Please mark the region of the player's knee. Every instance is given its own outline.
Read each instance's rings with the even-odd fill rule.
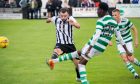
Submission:
[[[127,57],[128,56],[123,56],[122,58],[124,62],[128,62],[129,61]]]
[[[128,56],[128,60],[131,62],[134,62],[134,57],[132,56]]]
[[[82,56],[79,62],[79,64],[81,64],[86,65],[88,61],[89,60],[87,60],[83,57]]]
[[[81,56],[81,51],[77,51],[78,55]]]
[[[60,49],[54,49],[54,53],[55,52],[59,55],[60,55],[64,52]]]

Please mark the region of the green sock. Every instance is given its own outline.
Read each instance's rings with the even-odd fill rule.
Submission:
[[[129,70],[133,75],[137,75],[137,74],[133,66],[130,62],[128,62],[126,63],[128,70],[129,68]]]
[[[80,57],[79,56],[77,52],[77,51],[70,53],[57,57],[59,58],[53,59],[55,63],[56,62],[60,62],[64,61],[71,60],[74,58]]]
[[[79,64],[78,64],[80,76],[81,83],[84,84],[88,84],[86,71],[85,65]]]
[[[138,59],[134,58],[134,64],[140,67],[140,61],[139,63]]]

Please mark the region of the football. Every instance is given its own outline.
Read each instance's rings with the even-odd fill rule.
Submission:
[[[9,45],[9,41],[7,37],[3,36],[0,36],[0,48],[5,48]]]

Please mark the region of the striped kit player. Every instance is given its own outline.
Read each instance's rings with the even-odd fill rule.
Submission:
[[[66,21],[62,21],[60,17],[55,16],[53,17],[52,18],[53,23],[55,23],[56,29],[56,35],[57,41],[56,39],[57,43],[64,44],[74,44],[73,39],[73,30],[72,25],[71,25]],[[71,16],[67,18],[70,19],[74,21],[75,22],[77,21]]]
[[[53,53],[51,57],[51,59],[54,59],[61,55],[65,53],[70,53],[76,51],[76,48],[74,44],[73,37],[73,27],[78,28],[76,29],[80,29],[80,25],[76,20],[75,18],[69,15],[69,11],[68,8],[61,8],[59,14],[59,16],[53,16],[52,18],[48,18],[47,21],[47,23],[52,22],[54,23],[56,30],[56,43]],[[76,59],[72,59],[72,60],[75,65],[75,70],[77,75],[76,80],[79,81],[80,81],[80,77],[78,69],[78,60]]]

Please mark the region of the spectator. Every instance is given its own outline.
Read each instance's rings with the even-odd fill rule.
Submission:
[[[82,7],[90,7],[90,2],[87,0],[83,0],[81,4]]]
[[[9,0],[5,0],[5,8],[10,8]]]
[[[20,8],[19,2],[21,1],[19,0],[15,0],[18,8]]]
[[[10,7],[12,8],[16,8],[17,6],[17,4],[15,0],[9,0]]]
[[[130,0],[123,0],[123,3],[126,4],[130,4]]]
[[[95,7],[99,7],[99,5],[101,1],[99,0],[94,0],[95,6]]]
[[[65,8],[70,8],[70,6],[68,4],[68,0],[64,0],[63,4],[62,2],[62,7]]]
[[[52,10],[53,14],[52,12],[53,15],[51,16],[55,16],[56,12],[57,4],[58,4],[58,0],[52,0]]]
[[[90,5],[90,7],[94,7],[95,5],[94,0],[91,0]]]
[[[41,10],[42,4],[42,0],[36,0],[38,5],[37,10],[37,16],[40,20],[41,18]]]
[[[69,0],[68,4],[69,4],[70,7],[77,7],[77,0]]]
[[[138,4],[139,2],[139,0],[132,0],[132,4]]]
[[[30,5],[30,9],[31,17],[29,18],[33,19],[33,18],[37,19],[37,12],[38,4],[36,0],[31,0]]]
[[[56,6],[56,15],[58,16],[59,11],[62,7],[61,8],[62,2],[61,0],[58,0]]]
[[[0,3],[0,8],[6,7],[5,6],[5,0],[1,0]]]
[[[123,2],[120,0],[118,0],[117,4],[121,4]]]
[[[100,1],[108,4],[108,0],[102,0]]]
[[[21,0],[19,3],[20,7],[21,5],[23,16],[23,18],[28,18],[29,20],[29,3],[28,5],[29,0]]]
[[[77,7],[81,7],[82,0],[77,0]]]
[[[54,12],[52,11],[54,10],[52,0],[48,0],[46,4],[47,13],[47,17],[50,18],[52,17]]]
[[[69,10],[69,14],[72,15],[72,7],[77,7],[77,0],[69,0],[68,5],[70,6]]]

